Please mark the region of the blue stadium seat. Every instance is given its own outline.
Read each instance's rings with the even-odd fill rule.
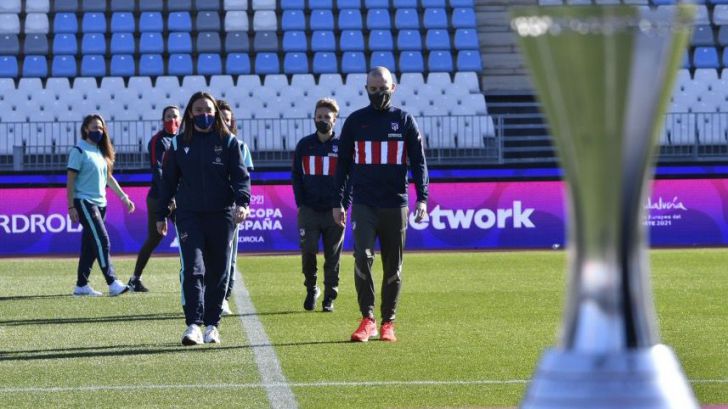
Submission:
[[[26,55],[23,62],[22,75],[24,77],[47,77],[48,73],[47,61],[45,56],[33,55]]]
[[[222,74],[222,63],[221,59],[220,54],[214,53],[203,53],[199,54],[197,64],[197,74],[202,75],[218,75]]]
[[[50,11],[50,4],[49,0],[27,0],[23,2],[26,4],[24,5],[26,13],[36,12],[47,13]],[[20,0],[17,1],[18,6],[20,6]],[[20,10],[17,11],[19,14]]]
[[[340,37],[340,51],[365,51],[363,32],[359,30],[346,30],[341,32]]]
[[[694,52],[693,59],[693,66],[697,68],[719,68],[719,61],[717,49],[713,47],[697,47]]]
[[[306,35],[304,31],[284,31],[282,43],[282,48],[284,52],[307,52],[307,39]],[[284,65],[285,67],[285,60]]]
[[[423,8],[445,8],[446,4],[445,0],[422,0],[421,4]]]
[[[428,67],[430,72],[453,72],[453,62],[451,53],[447,51],[434,51],[429,53],[428,60]]]
[[[721,25],[720,27],[719,25],[718,40],[718,44],[722,46],[727,46],[728,44],[728,25]]]
[[[136,46],[134,36],[132,33],[113,33],[110,43],[110,50],[111,54],[134,54],[136,51]]]
[[[143,54],[160,54],[164,52],[164,41],[161,33],[155,32],[145,32],[140,34],[139,43],[139,52]]]
[[[313,59],[313,73],[317,74],[330,73],[338,73],[338,68],[337,59],[335,54],[331,52],[315,52]]]
[[[450,0],[449,2],[451,7],[453,8],[466,7],[474,7],[474,1],[472,0]]]
[[[346,74],[351,73],[363,73],[367,72],[366,58],[363,52],[344,52],[342,56],[341,71]]]
[[[168,31],[172,32],[177,31],[181,31],[190,32],[192,29],[192,24],[191,17],[189,12],[173,12],[168,15],[167,27]]]
[[[400,72],[418,72],[422,73],[425,70],[423,57],[421,52],[417,51],[405,51],[400,54],[399,59],[399,66]]]
[[[459,72],[466,71],[472,71],[479,72],[483,70],[482,62],[479,50],[463,50],[458,52],[457,57],[457,68]]]
[[[300,10],[304,9],[305,5],[305,1],[303,0],[280,0],[280,8],[284,10],[292,10],[290,9]]]
[[[394,56],[392,52],[388,51],[378,51],[372,53],[370,59],[370,69],[377,66],[382,66],[388,68],[390,71],[395,72],[396,68]]]
[[[71,13],[58,13],[54,16],[53,29],[54,33],[74,33],[78,32],[78,22],[75,14]]]
[[[475,29],[456,29],[454,37],[454,49],[479,49],[479,44],[477,32]]]
[[[82,31],[85,33],[102,33],[106,32],[106,18],[104,13],[84,13],[82,21]]]
[[[110,9],[113,12],[120,11],[124,11],[133,12],[135,9],[135,0],[111,0]]]
[[[23,42],[23,51],[25,55],[30,54],[43,55],[49,53],[49,47],[48,38],[46,34],[26,34],[25,39]]]
[[[164,32],[164,26],[161,12],[144,12],[140,14],[139,21],[139,32]]]
[[[163,59],[161,54],[142,54],[140,58],[139,65],[139,75],[144,76],[160,76],[164,74],[164,64]]]
[[[393,50],[393,40],[391,32],[388,30],[374,30],[370,32],[368,45],[368,49],[372,51],[388,51]]]
[[[450,39],[447,30],[432,30],[427,30],[425,45],[426,48],[430,50],[448,50],[451,48],[450,43]]]
[[[220,31],[222,27],[221,26],[220,16],[217,12],[209,11],[202,11],[197,14],[195,21],[195,30],[199,32],[202,31]]]
[[[419,16],[417,10],[413,8],[401,8],[396,10],[395,17],[395,27],[399,29],[419,29]]]
[[[338,0],[336,1],[337,5],[337,8],[342,9],[340,10],[347,9],[361,9],[361,0]]]
[[[416,0],[393,0],[393,4],[395,9],[408,8],[414,8],[418,7],[418,1]]]
[[[274,52],[278,51],[278,46],[279,48],[277,33],[274,31],[259,31],[255,33],[253,47],[256,52]]]
[[[102,12],[102,13],[106,11],[106,0],[82,0],[81,10],[85,11]]]
[[[333,8],[333,4],[332,0],[308,0],[308,5],[309,9],[329,9],[329,10]]]
[[[77,69],[76,60],[74,56],[68,55],[55,55],[53,59],[51,67],[51,72],[53,77],[75,77],[77,73]]]
[[[285,54],[284,61],[284,74],[304,74],[309,73],[308,58],[305,52],[290,52]]]
[[[60,55],[72,55],[78,53],[77,39],[75,34],[55,34],[53,41],[53,53]]]
[[[134,56],[129,54],[130,55],[113,55],[111,59],[110,68],[110,76],[131,76],[135,75],[135,63]]]
[[[280,73],[280,64],[278,56],[276,53],[257,53],[255,60],[255,74],[276,74]]]
[[[692,46],[711,46],[715,45],[715,41],[712,28],[710,25],[696,25],[693,29],[693,33],[691,41]]]
[[[344,9],[340,11],[338,19],[338,28],[341,30],[351,30],[353,29],[360,30],[363,28],[362,23],[362,18],[360,10],[356,9]]]
[[[220,0],[195,0],[194,8],[197,10],[203,10],[216,11],[220,10]]]
[[[365,7],[366,9],[379,8],[388,8],[389,6],[389,0],[365,0]]]
[[[106,75],[106,62],[103,55],[84,55],[81,61],[81,77],[102,77]]]
[[[437,8],[430,8],[425,10],[423,18],[423,24],[425,29],[448,29],[448,24],[447,15],[445,9]]]
[[[78,9],[78,0],[53,0],[54,12],[70,12],[75,13]]]
[[[298,31],[302,31],[306,29],[306,21],[305,16],[303,10],[299,10],[284,10],[282,16],[282,21],[281,26],[283,31],[293,30]]]
[[[189,54],[170,54],[168,62],[168,69],[167,71],[169,75],[185,76],[193,74],[193,67],[192,56]]]
[[[228,53],[238,53],[242,52],[247,53],[250,49],[250,44],[248,34],[247,32],[227,32],[225,39],[225,51]]]
[[[397,37],[397,50],[405,50],[418,51],[422,50],[422,39],[419,30],[400,30]]]
[[[369,9],[367,13],[367,27],[369,30],[378,29],[391,29],[391,24],[389,12],[387,9]]]
[[[196,41],[196,52],[201,53],[222,53],[222,45],[220,37],[219,32],[199,32]]]
[[[135,19],[132,12],[113,12],[111,19],[111,33],[124,32],[135,32]]]
[[[167,1],[167,12],[180,11],[185,11],[193,9],[192,0],[174,0],[172,1]]]
[[[251,67],[250,58],[247,53],[229,53],[226,58],[225,73],[231,75],[242,75],[251,73]]]
[[[313,52],[322,51],[336,51],[336,42],[333,31],[314,31],[311,36],[311,49]]]
[[[168,37],[167,48],[168,53],[192,53],[192,42],[191,37],[189,32],[177,32],[175,33],[170,33]]]
[[[728,47],[726,47],[725,49],[724,47],[722,54],[722,58],[721,63],[722,61],[722,67],[728,67]]]
[[[310,17],[310,30],[314,31],[317,30],[329,30],[333,29],[334,25],[334,19],[331,10],[312,10]]]
[[[455,8],[452,12],[452,25],[455,29],[460,28],[476,28],[476,17],[473,8]]]
[[[9,56],[5,55],[0,57],[0,77],[10,78],[14,78],[18,76],[18,62],[16,56]]]
[[[143,1],[139,1],[139,10],[142,12],[151,11],[155,12],[159,11],[160,12],[164,9],[164,5],[163,0],[145,0]]]
[[[17,34],[4,34],[0,36],[0,55],[18,55],[20,52],[20,44],[19,39]]]
[[[106,39],[103,34],[99,33],[86,33],[81,40],[81,54],[106,54]]]
[[[24,31],[26,34],[31,33],[39,33],[48,34],[50,30],[48,17],[46,13],[30,13],[26,15],[24,23]],[[7,30],[7,27],[3,24],[0,28],[3,32],[18,33],[17,31],[13,30]],[[17,17],[17,14],[8,14],[12,17]],[[18,29],[20,24],[18,19]],[[6,13],[4,16],[9,16]]]

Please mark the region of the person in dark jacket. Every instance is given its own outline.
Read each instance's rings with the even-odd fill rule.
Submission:
[[[334,99],[324,98],[316,103],[314,116],[316,132],[301,139],[296,146],[292,167],[292,184],[298,212],[297,222],[299,230],[304,282],[307,292],[303,305],[305,310],[313,310],[320,291],[317,285],[317,257],[319,242],[323,238],[324,262],[324,297],[321,308],[325,312],[332,312],[334,308],[333,301],[337,298],[338,291],[340,260],[344,236],[344,227],[332,220],[330,212],[332,200],[337,196],[334,185],[334,173],[337,161],[339,141],[334,132],[334,128],[339,110],[338,105]],[[347,190],[342,203],[344,209],[348,208],[350,197]]]
[[[147,237],[138,254],[133,275],[128,282],[129,288],[135,292],[148,292],[146,286],[142,283],[141,276],[153,251],[157,248],[162,239],[156,228],[156,216],[157,200],[162,180],[162,159],[165,152],[170,146],[172,138],[177,135],[180,125],[180,111],[177,106],[171,105],[164,108],[162,114],[163,128],[150,139],[147,149],[149,154],[152,173],[152,182],[146,198],[148,223],[147,230]]]
[[[209,93],[197,92],[190,98],[184,113],[181,133],[173,139],[170,149],[164,154],[163,177],[157,211],[157,231],[163,235],[167,234],[168,205],[173,197],[176,202],[175,226],[179,241],[182,268],[181,273],[182,302],[187,327],[182,336],[182,345],[220,342],[219,327],[223,302],[226,290],[235,225],[245,220],[249,214],[250,188],[250,178],[243,161],[239,142],[230,132],[224,123],[215,99]],[[201,325],[207,326],[203,337]]]
[[[231,295],[235,280],[235,273],[237,266],[237,259],[239,239],[239,228],[235,229],[233,241],[233,253],[231,259],[231,264],[226,294],[222,307],[223,315],[232,314],[229,304],[229,299]],[[231,107],[227,101],[218,98],[217,102],[224,122],[233,135],[237,136],[238,132],[237,124]],[[253,171],[254,167],[251,152],[245,141],[239,140],[242,152],[243,162],[249,173]]]
[[[351,114],[347,119],[342,130],[336,174],[337,197],[333,204],[333,217],[342,227],[345,223],[345,186],[347,182],[353,184],[353,199],[351,219],[354,238],[355,282],[362,321],[351,337],[352,341],[365,342],[378,334],[374,316],[374,283],[372,277],[372,266],[374,259],[374,243],[379,238],[383,268],[381,314],[381,341],[396,341],[394,330],[395,314],[401,287],[402,264],[406,230],[408,223],[408,163],[416,188],[417,199],[414,219],[419,220],[427,214],[428,175],[421,134],[412,115],[391,105],[392,95],[396,87],[389,70],[383,67],[375,67],[368,73],[366,87],[370,105]]]

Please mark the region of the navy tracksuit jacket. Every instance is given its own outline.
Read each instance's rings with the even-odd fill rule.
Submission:
[[[210,325],[219,325],[228,278],[234,228],[234,205],[248,206],[250,198],[250,177],[243,160],[239,141],[232,135],[221,138],[216,132],[205,133],[194,131],[190,143],[185,142],[182,134],[172,140],[171,148],[164,154],[163,177],[157,211],[157,221],[163,221],[168,212],[166,205],[174,196],[177,206],[175,224],[179,241],[182,269],[181,274],[182,302],[187,324]]]
[[[292,168],[292,182],[295,200],[297,207],[306,206],[319,211],[331,210],[336,197],[335,182],[334,176],[338,159],[339,145],[339,140],[335,135],[324,143],[320,142],[316,132],[301,139],[296,146]],[[343,201],[344,208],[348,208],[351,202],[350,189],[346,189]]]

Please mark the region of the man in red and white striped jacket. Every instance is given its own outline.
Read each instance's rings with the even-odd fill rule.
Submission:
[[[304,283],[307,293],[304,303],[304,310],[313,310],[320,292],[317,286],[317,257],[319,239],[323,236],[324,260],[324,298],[321,309],[326,312],[333,312],[333,302],[338,293],[340,259],[345,229],[331,218],[331,203],[338,195],[334,188],[334,175],[337,161],[339,139],[335,137],[333,130],[339,110],[338,105],[334,99],[326,98],[317,101],[315,113],[316,132],[301,139],[296,148],[292,168],[292,182],[296,204],[298,208],[298,224],[302,257],[302,269],[305,279]],[[348,209],[350,202],[350,188],[345,195],[342,205]]]
[[[344,186],[349,182],[353,187],[352,228],[354,237],[355,281],[360,309],[363,318],[358,328],[351,336],[352,341],[364,342],[378,334],[374,317],[374,286],[372,275],[375,241],[379,237],[383,267],[381,314],[382,323],[380,340],[396,341],[393,323],[401,286],[402,257],[408,220],[408,165],[411,170],[416,189],[417,200],[415,215],[417,219],[423,218],[427,211],[428,175],[422,139],[413,115],[391,105],[391,97],[395,88],[390,71],[383,67],[376,67],[368,73],[366,87],[370,101],[370,105],[351,114],[347,119],[342,130],[336,174],[336,188],[339,195],[332,204],[334,218],[342,227],[346,220],[344,208]]]

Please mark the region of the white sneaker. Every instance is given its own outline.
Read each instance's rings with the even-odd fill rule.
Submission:
[[[232,314],[232,312],[230,308],[229,303],[227,299],[224,299],[222,305],[222,315],[228,315]]]
[[[73,295],[76,296],[102,296],[102,293],[93,289],[89,284],[85,284],[87,285],[81,287],[77,286],[74,288]]]
[[[195,324],[190,324],[187,328],[184,333],[181,341],[183,345],[187,346],[198,345],[203,343],[203,339],[201,330],[199,326]]]
[[[125,284],[118,280],[113,281],[109,286],[109,296],[117,296],[122,294],[128,291],[129,287]]]
[[[207,326],[205,331],[204,338],[204,342],[207,343],[220,343],[220,337],[218,329],[216,326]]]

